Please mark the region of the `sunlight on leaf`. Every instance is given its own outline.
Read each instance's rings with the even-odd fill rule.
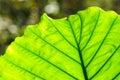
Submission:
[[[28,26],[23,36],[21,37],[16,38],[14,42],[8,47],[4,56],[1,56],[0,61],[1,65],[0,66],[0,80],[110,80],[114,79],[115,80],[119,80],[120,78],[120,24],[120,16],[115,13],[116,12],[110,11],[106,12],[101,9],[97,7],[91,7],[85,10],[81,11],[80,11],[73,15],[60,19],[56,20],[50,18],[45,14],[44,13],[39,24],[33,25]]]

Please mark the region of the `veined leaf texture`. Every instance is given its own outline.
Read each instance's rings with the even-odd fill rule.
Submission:
[[[45,13],[41,18],[41,20],[39,24],[33,25],[28,26],[23,36],[21,37],[16,38],[14,42],[11,43],[11,44],[6,51],[5,55],[0,57],[0,80],[120,80],[120,16],[114,12],[112,11],[105,11],[97,7],[91,7],[85,10],[81,11],[80,11],[73,15],[71,15],[65,18],[59,19],[53,19],[49,18]]]

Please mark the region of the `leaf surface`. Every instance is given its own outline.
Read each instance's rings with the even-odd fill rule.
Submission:
[[[14,42],[10,45],[6,51],[5,55],[0,58],[0,80],[112,80],[112,79],[116,80],[120,80],[120,26],[120,16],[115,13],[116,12],[110,11],[107,12],[97,7],[91,7],[85,10],[81,11],[80,11],[73,15],[60,19],[57,20],[49,18],[46,14],[43,15],[39,24],[28,26],[23,36],[21,37],[16,38]]]

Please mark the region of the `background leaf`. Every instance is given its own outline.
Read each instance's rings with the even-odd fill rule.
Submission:
[[[116,13],[112,11],[106,12],[96,7],[91,7],[83,11],[80,11],[74,15],[69,16],[66,18],[55,20],[50,18],[45,14],[43,15],[39,24],[28,26],[23,36],[21,37],[16,38],[16,40],[10,45],[6,51],[5,55],[0,58],[0,80],[89,80],[109,80],[114,79],[119,80],[120,78],[120,59],[119,61],[120,53],[120,16],[116,14]]]

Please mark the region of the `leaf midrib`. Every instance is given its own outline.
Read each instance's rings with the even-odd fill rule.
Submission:
[[[79,46],[81,39],[81,37],[80,35],[79,42],[77,42],[77,37],[76,39],[75,33],[72,27],[72,25],[69,19],[69,17],[67,17],[67,20],[69,24],[74,38],[77,46],[77,50],[80,58],[79,58],[81,62],[81,66],[83,71],[83,73],[85,80],[89,80],[88,79],[87,71],[86,71],[83,59],[82,52],[80,50],[80,46]],[[82,35],[82,20],[80,15],[78,14],[79,17],[81,22],[81,26],[80,26],[81,28],[80,31],[81,29],[80,34],[81,35]]]

